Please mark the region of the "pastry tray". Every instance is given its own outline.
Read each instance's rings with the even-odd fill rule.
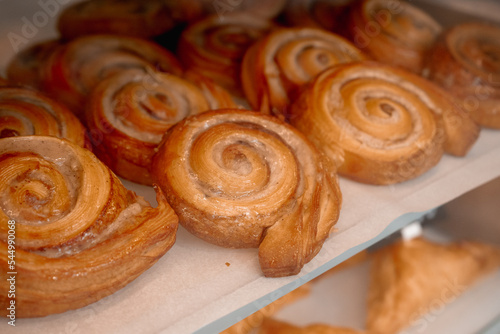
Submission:
[[[343,195],[343,206],[340,219],[333,234],[325,243],[321,251],[297,276],[281,278],[265,278],[260,271],[256,249],[224,249],[199,240],[180,227],[176,243],[169,252],[151,268],[123,289],[114,294],[86,307],[61,314],[33,319],[17,319],[16,327],[8,326],[6,321],[0,321],[0,332],[5,333],[143,333],[216,333],[271,302],[408,224],[449,201],[500,176],[500,131],[483,129],[477,143],[465,159],[445,155],[436,167],[419,178],[397,185],[379,187],[360,184],[344,179],[339,180]],[[38,2],[24,2],[8,0],[0,2],[1,55],[0,60],[3,67],[16,51],[8,37],[10,33],[20,34],[24,23],[42,10]],[[33,43],[55,36],[55,18],[51,17],[45,26],[40,26],[26,42]],[[155,203],[153,189],[124,181],[125,186]]]

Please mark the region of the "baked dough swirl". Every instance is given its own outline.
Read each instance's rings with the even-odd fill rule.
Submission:
[[[289,113],[289,107],[301,87],[312,79],[323,70],[336,64],[367,59],[365,55],[347,40],[335,34],[320,29],[310,28],[284,28],[271,33],[254,44],[245,54],[242,67],[242,83],[245,95],[253,109],[276,115],[286,119]]]
[[[177,59],[171,52],[152,42],[137,38],[114,35],[91,35],[78,38],[57,49],[48,60],[42,74],[42,81],[44,90],[59,101],[64,103],[82,119],[87,96],[100,81],[125,69],[137,68],[141,69],[152,68],[158,71],[180,75],[182,74],[182,69]]]
[[[171,128],[162,141],[153,160],[152,173],[155,180],[167,194],[169,202],[179,216],[180,222],[187,230],[202,239],[221,246],[235,248],[258,247],[261,268],[265,276],[274,277],[297,274],[305,264],[316,255],[338,219],[341,200],[341,196],[333,166],[297,130],[273,117],[257,112],[227,109],[208,112],[187,118]]]
[[[265,18],[253,17],[244,13],[224,15],[223,19],[216,15],[210,16],[187,27],[183,32],[180,39],[178,50],[179,58],[187,68],[191,69],[208,77],[237,96],[243,96],[240,83],[241,61],[248,47],[271,30],[275,25]]]
[[[16,316],[21,317],[39,317],[85,306],[113,293],[128,284],[156,262],[174,243],[178,222],[178,218],[166,201],[161,190],[157,189],[158,208],[154,208],[123,186],[117,177],[89,151],[62,139],[42,136],[27,136],[0,139],[0,257],[1,268],[8,268],[9,255],[7,246],[9,235],[8,221],[15,221]],[[0,295],[0,304],[4,313],[9,302],[7,292]],[[0,283],[1,291],[8,291],[7,281],[3,278]]]
[[[188,116],[212,109],[235,107],[229,93],[209,80],[195,73],[190,73],[186,76],[193,82],[170,74],[152,71],[129,70],[113,76],[105,80],[98,85],[90,96],[87,113],[87,123],[90,130],[91,139],[97,156],[118,175],[134,182],[150,185],[152,181],[149,169],[155,148],[160,142],[164,133],[173,125]]]
[[[54,136],[67,139],[72,142],[82,147],[90,148],[90,144],[86,140],[85,133],[85,129],[76,116],[69,111],[66,107],[49,98],[37,91],[29,89],[5,86],[7,87],[0,87],[0,138],[17,136],[38,135]]]
[[[500,129],[500,27],[484,23],[465,23],[454,27],[445,32],[433,48],[430,54],[428,64],[428,74],[430,79],[454,95],[467,111],[469,111],[474,120],[483,126]]]
[[[339,174],[363,183],[378,184],[391,184],[417,177],[438,163],[444,151],[457,156],[464,156],[478,138],[479,128],[465,111],[455,104],[450,96],[432,83],[408,71],[394,67],[373,62],[360,62],[339,65],[325,71],[315,79],[292,107],[291,123],[306,134],[316,145],[322,149],[337,163]]]
[[[350,32],[350,37],[356,46],[370,54],[375,60],[392,65],[402,67],[416,73],[420,73],[423,68],[425,57],[440,33],[442,28],[432,17],[410,3],[405,1],[379,0],[362,0],[350,10],[350,16],[348,28]]]

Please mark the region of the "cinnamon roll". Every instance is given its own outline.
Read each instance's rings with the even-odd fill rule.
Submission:
[[[323,70],[336,64],[367,59],[365,55],[347,40],[335,34],[320,29],[306,28],[287,28],[274,31],[253,45],[245,54],[242,67],[242,83],[246,98],[254,109],[279,116],[286,119],[289,115],[289,108],[302,86],[308,82]]]
[[[16,276],[16,317],[38,317],[82,307],[111,294],[125,286],[154,264],[175,242],[178,218],[166,201],[161,190],[156,188],[158,205],[154,209],[142,198],[127,190],[115,175],[90,152],[68,141],[53,137],[39,136],[0,138],[0,207],[0,266],[14,272]],[[10,302],[7,293],[1,293],[0,302],[3,316]],[[0,291],[8,291],[8,281],[4,278],[0,282]],[[15,264],[10,263],[13,246],[15,250]],[[11,241],[12,229],[15,233],[15,246]]]
[[[66,139],[82,147],[90,148],[85,135],[86,130],[77,118],[67,108],[39,92],[30,89],[6,86],[8,87],[0,87],[0,138],[19,136],[38,135],[54,136]]]
[[[402,67],[416,73],[420,73],[422,71],[426,54],[434,43],[441,31],[441,26],[429,15],[407,1],[381,0],[362,0],[351,9],[348,27],[350,38],[357,47],[370,54],[375,60],[392,65]]]
[[[271,1],[265,0],[233,0],[229,1],[225,0],[201,0],[205,10],[208,13],[216,14],[221,21],[224,20],[233,13],[242,13],[248,16],[259,17],[261,18],[272,19],[279,15],[288,3],[288,0],[275,0]]]
[[[302,267],[316,255],[338,219],[341,200],[341,195],[333,167],[327,159],[295,129],[274,117],[251,111],[226,109],[207,112],[187,118],[169,130],[159,146],[152,164],[152,176],[166,193],[169,202],[179,216],[181,224],[189,231],[200,238],[220,246],[236,248],[258,247],[261,268],[265,276],[274,277],[298,274]]]
[[[244,13],[225,15],[222,20],[217,15],[210,16],[187,27],[183,32],[180,39],[178,49],[179,58],[187,68],[194,70],[212,79],[218,84],[227,89],[234,95],[243,96],[240,83],[241,62],[245,52],[255,41],[269,32],[274,26],[272,22],[266,19],[250,16]]]
[[[371,279],[368,294],[368,311],[366,327],[369,333],[382,334],[395,334],[404,329],[431,310],[437,299],[443,305],[452,301],[479,279],[497,270],[500,266],[500,249],[490,245],[469,241],[464,241],[447,244],[439,244],[420,238],[411,240],[400,241],[377,251],[373,256],[370,275]]]
[[[118,175],[134,182],[150,185],[152,181],[149,169],[155,148],[160,142],[164,133],[173,125],[191,114],[197,114],[212,109],[234,107],[230,95],[220,87],[216,87],[211,81],[193,73],[187,77],[197,80],[197,84],[176,76],[159,72],[136,70],[128,70],[104,80],[94,90],[90,97],[87,112],[87,123],[90,130],[90,136],[97,156]]]
[[[146,38],[157,36],[171,29],[179,24],[200,17],[202,10],[201,6],[197,1],[183,0],[177,1],[151,0],[146,1],[134,0],[88,0],[71,5],[63,10],[58,21],[58,29],[64,39],[72,39],[83,35],[96,34],[115,34]]]
[[[419,76],[402,69],[373,62],[360,62],[339,65],[325,71],[314,80],[292,107],[291,123],[306,134],[316,145],[322,149],[337,163],[339,174],[360,182],[374,184],[391,184],[415,178],[427,171],[439,162],[444,152],[459,156],[465,155],[475,142],[479,134],[479,128],[466,112],[453,102],[452,98],[437,86]]]
[[[42,81],[44,89],[47,93],[65,104],[83,120],[83,113],[86,102],[86,97],[99,82],[108,77],[126,69],[135,68],[143,69],[150,68],[163,72],[172,73],[176,75],[182,74],[182,69],[177,59],[172,53],[152,42],[137,38],[113,35],[89,35],[74,40],[57,49],[51,56],[43,69]]]
[[[464,23],[447,30],[435,45],[430,53],[427,65],[429,78],[455,96],[465,109],[471,114],[472,118],[482,126],[500,129],[500,26],[483,23]]]

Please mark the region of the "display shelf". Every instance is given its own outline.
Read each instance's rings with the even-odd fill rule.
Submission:
[[[296,276],[272,279],[263,277],[258,264],[257,249],[231,250],[213,246],[192,236],[180,226],[176,244],[158,263],[122,290],[93,304],[81,309],[37,319],[18,319],[15,328],[7,325],[6,321],[0,323],[0,333],[93,333],[215,333],[229,326],[299,286],[316,277],[355,254],[369,247],[413,221],[421,218],[432,210],[493,179],[500,176],[500,131],[484,129],[477,143],[466,158],[445,156],[435,168],[418,178],[398,185],[379,187],[360,184],[344,179],[339,180],[343,196],[343,207],[337,229],[327,241],[319,254]],[[24,22],[43,9],[36,3],[27,4],[19,1],[0,1],[0,32],[1,64],[3,68],[16,51],[8,37],[9,33],[20,34]],[[26,39],[29,44],[55,36],[55,15],[44,25],[39,27],[33,37]],[[155,197],[151,188],[125,182],[126,186],[153,202]]]

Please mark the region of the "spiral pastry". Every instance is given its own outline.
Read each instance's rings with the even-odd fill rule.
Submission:
[[[87,115],[87,123],[90,130],[92,142],[97,156],[117,174],[122,177],[138,183],[151,185],[152,181],[149,169],[155,148],[160,142],[164,133],[173,125],[191,114],[197,114],[212,109],[231,107],[235,106],[228,93],[221,88],[217,87],[207,79],[195,74],[190,74],[190,78],[197,79],[199,86],[185,79],[168,74],[153,71],[145,72],[141,70],[128,70],[107,79],[97,86],[90,97]]]
[[[402,67],[416,73],[420,73],[422,71],[426,54],[437,38],[441,31],[441,26],[430,16],[416,7],[405,1],[379,0],[363,0],[351,9],[348,27],[350,37],[356,46],[371,55],[375,60],[392,65]]]
[[[0,266],[16,272],[16,317],[39,317],[85,306],[113,293],[128,284],[156,262],[174,244],[178,219],[166,201],[161,190],[157,189],[158,208],[152,208],[144,199],[125,189],[117,177],[89,151],[62,139],[42,136],[26,136],[0,139],[0,233]],[[9,267],[8,238],[11,222],[15,220],[15,268]],[[0,296],[0,304],[4,314],[9,303],[8,295],[3,292]],[[8,282],[4,277],[0,282],[1,291],[8,291]]]
[[[206,13],[216,14],[221,21],[224,20],[233,13],[242,13],[248,16],[251,16],[259,18],[272,19],[278,16],[289,2],[286,0],[275,0],[271,1],[265,0],[229,0],[231,1],[223,0],[198,0],[201,2]]]
[[[238,14],[225,15],[223,21],[216,15],[210,16],[187,27],[182,34],[179,43],[178,51],[179,57],[185,66],[202,74],[212,79],[218,84],[227,89],[233,94],[242,96],[240,81],[241,62],[245,52],[255,41],[265,35],[274,27],[273,23],[267,19],[254,17],[242,13]]]
[[[454,27],[448,30],[436,44],[431,51],[428,62],[429,78],[453,94],[467,111],[469,111],[474,120],[483,126],[500,129],[500,27],[483,23],[466,23]]]
[[[242,67],[242,83],[246,98],[254,109],[286,118],[288,117],[288,108],[301,87],[323,70],[336,64],[367,59],[364,54],[348,41],[337,35],[320,29],[306,28],[285,28],[271,33],[252,46],[245,54]]]
[[[43,91],[42,83],[42,70],[45,66],[45,63],[50,56],[61,44],[60,40],[49,40],[31,45],[17,53],[12,59],[8,65],[6,70],[7,78],[14,84],[32,87]]]
[[[8,86],[9,84],[8,80],[0,76],[0,86]]]
[[[19,136],[36,135],[54,136],[67,139],[72,142],[82,147],[90,148],[89,144],[86,140],[84,127],[76,117],[67,109],[62,105],[51,99],[39,92],[29,89],[13,87],[0,87],[0,138]]]
[[[86,97],[100,81],[125,69],[136,68],[143,69],[152,68],[158,71],[181,75],[182,71],[180,64],[173,54],[156,44],[146,40],[124,36],[106,35],[91,35],[78,38],[57,49],[51,56],[43,70],[43,89],[59,101],[64,103],[83,120],[83,113],[86,102]]]
[[[394,67],[373,62],[360,62],[339,65],[325,71],[315,79],[292,107],[291,123],[306,134],[317,146],[323,149],[337,163],[340,174],[360,182],[374,184],[391,184],[417,177],[438,163],[444,151],[459,156],[464,156],[478,138],[479,128],[465,111],[453,103],[449,95],[430,82],[408,71]]]
[[[59,17],[58,29],[64,39],[70,39],[91,34],[115,34],[131,36],[141,38],[150,38],[161,34],[171,29],[178,24],[197,18],[201,14],[202,8],[198,2],[187,0],[176,1],[154,0],[143,1],[137,0],[91,0],[77,3],[66,8]]]
[[[329,161],[295,129],[271,116],[245,110],[227,109],[207,112],[187,118],[169,130],[159,146],[152,165],[153,178],[167,194],[167,198],[185,228],[200,238],[220,246],[237,248],[258,247],[260,264],[265,276],[274,277],[298,274],[304,264],[316,255],[338,219],[341,200],[341,195],[334,170]]]

